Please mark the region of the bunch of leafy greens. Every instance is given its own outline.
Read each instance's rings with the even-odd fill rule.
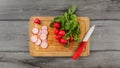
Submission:
[[[80,29],[80,23],[78,21],[77,16],[75,12],[76,11],[76,7],[74,4],[73,6],[69,8],[67,12],[66,12],[61,16],[55,17],[53,21],[51,22],[50,27],[54,27],[54,22],[60,22],[61,26],[61,28],[59,29],[64,30],[66,31],[66,35],[63,37],[67,39],[66,40],[68,41],[68,44],[66,46],[70,45],[69,44],[69,40],[71,35],[72,36],[74,37],[74,41],[79,42],[80,41],[80,37],[79,36],[81,32]]]

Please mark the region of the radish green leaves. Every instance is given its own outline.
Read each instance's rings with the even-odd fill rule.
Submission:
[[[50,27],[54,27],[54,23],[57,22],[59,22],[61,26],[59,30],[64,30],[66,33],[64,37],[62,38],[65,38],[68,42],[67,41],[66,46],[68,46],[70,41],[70,39],[71,35],[74,39],[74,41],[79,42],[80,41],[80,37],[79,36],[81,32],[80,29],[80,23],[78,21],[77,16],[75,12],[76,11],[76,7],[74,4],[73,6],[69,8],[67,12],[66,12],[61,16],[55,17],[53,21],[50,23]]]

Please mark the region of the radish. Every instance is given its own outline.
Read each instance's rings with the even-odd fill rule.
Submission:
[[[45,34],[41,34],[40,37],[41,40],[46,40],[47,36]]]
[[[54,34],[58,35],[59,31],[58,29],[55,29]]]
[[[34,35],[32,36],[31,37],[31,41],[35,43],[37,41],[37,37]]]
[[[62,37],[57,35],[55,37],[57,41],[58,39],[58,42],[61,38]]]
[[[54,27],[58,29],[61,27],[60,22],[54,22]]]
[[[37,34],[39,32],[38,28],[33,28],[32,31],[33,34]]]
[[[67,33],[63,30],[60,30],[58,34],[59,36],[63,36]]]
[[[38,18],[37,17],[34,21],[34,23],[39,24],[41,23],[40,19]]]
[[[74,41],[74,37],[72,36],[71,35],[69,40],[70,42]]]
[[[41,34],[43,34],[47,35],[48,33],[48,31],[44,29],[42,31],[41,29]]]
[[[47,42],[43,41],[41,44],[41,48],[47,48],[48,46]]]
[[[67,40],[63,38],[61,38],[60,41],[60,43],[65,44],[67,43]]]
[[[39,38],[35,43],[35,45],[40,45],[41,44],[41,40]]]
[[[38,35],[41,35],[42,31],[41,33],[41,30],[39,30]]]
[[[47,30],[47,26],[42,26],[42,28],[40,29],[45,30],[43,29]]]

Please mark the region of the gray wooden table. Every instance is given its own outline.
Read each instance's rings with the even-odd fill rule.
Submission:
[[[0,68],[120,68],[120,0],[0,0]],[[72,4],[76,4],[78,6],[77,13],[80,16],[85,16],[90,17],[91,21],[91,25],[96,25],[96,28],[91,38],[91,45],[90,56],[86,57],[82,57],[76,61],[74,61],[70,58],[54,58],[56,57],[46,58],[44,57],[36,58],[29,56],[29,20],[30,16],[56,16],[62,14],[63,14],[63,12],[67,10],[67,8],[71,6]]]

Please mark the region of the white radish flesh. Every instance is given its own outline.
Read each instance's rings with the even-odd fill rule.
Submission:
[[[36,42],[37,41],[37,37],[35,36],[31,36],[31,40],[32,42]]]
[[[35,44],[36,45],[40,45],[41,44],[41,40],[39,38]]]
[[[46,43],[45,41],[41,43],[41,48],[47,48],[48,46],[47,41]]]
[[[41,34],[40,37],[41,40],[46,40],[47,36],[45,34]]]
[[[33,34],[37,34],[39,32],[38,28],[33,28],[32,30]]]
[[[43,29],[47,30],[47,26],[42,26],[42,31]]]
[[[48,33],[48,31],[44,29],[44,30],[41,31],[41,33],[47,35]]]

